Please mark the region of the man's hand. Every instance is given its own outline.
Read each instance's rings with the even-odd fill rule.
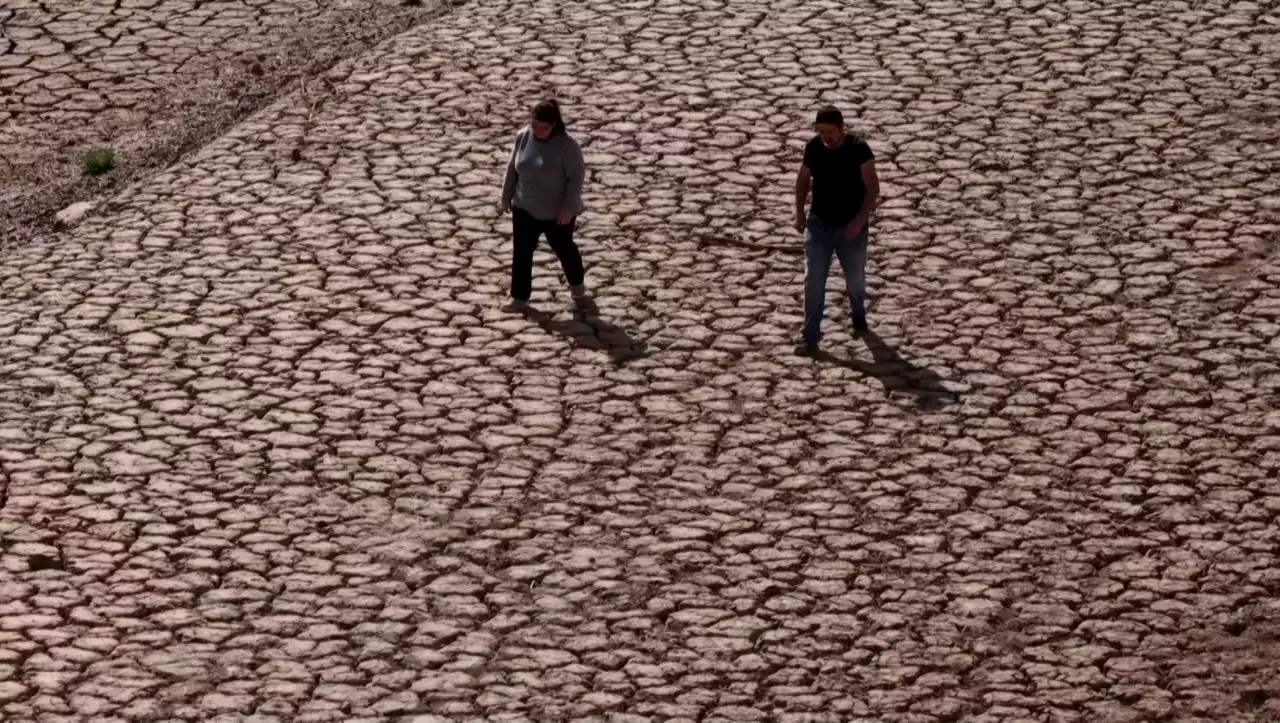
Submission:
[[[511,212],[511,200],[503,198],[500,202],[500,211],[505,214]]]
[[[845,227],[845,238],[848,240],[854,240],[866,225],[867,222],[864,220],[856,219]]]
[[[795,216],[794,225],[798,233],[802,233],[804,232],[806,224],[805,214],[801,210],[797,210]]]
[[[561,211],[557,219],[558,225],[564,226],[569,224],[573,217],[573,214],[569,211]]]

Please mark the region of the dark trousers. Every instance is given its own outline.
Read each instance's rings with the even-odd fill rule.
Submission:
[[[531,295],[534,254],[541,236],[545,234],[548,243],[558,258],[569,286],[576,286],[583,283],[585,276],[583,262],[578,248],[573,239],[577,221],[576,217],[566,225],[560,225],[554,220],[544,221],[537,219],[522,209],[513,207],[513,257],[510,295],[514,300],[527,301]]]

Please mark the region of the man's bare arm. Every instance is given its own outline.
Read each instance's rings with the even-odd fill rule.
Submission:
[[[859,211],[849,226],[850,236],[858,234],[868,223],[872,212],[875,208],[878,202],[880,187],[874,160],[870,160],[861,165],[861,172],[865,188],[865,195]]]
[[[797,174],[795,185],[795,205],[796,225],[798,229],[803,230],[805,215],[805,207],[811,184],[811,172],[808,166],[802,163]]]

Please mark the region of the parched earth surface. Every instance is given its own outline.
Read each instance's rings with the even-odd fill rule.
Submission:
[[[6,0],[0,8],[0,246],[73,200],[84,200],[155,167],[165,165],[261,105],[274,92],[394,34],[443,7],[433,0],[408,5],[395,0],[92,0]],[[107,177],[82,179],[84,154],[104,147],[115,151],[117,169]]]
[[[472,2],[330,72],[328,95],[284,97],[180,165],[122,192],[96,217],[0,257],[0,434],[6,503],[0,517],[0,717],[7,721],[713,720],[717,721],[1263,720],[1280,709],[1280,260],[1277,256],[1278,22],[1274,4],[1239,2],[824,2],[820,0]],[[790,218],[791,183],[813,111],[825,100],[842,106],[875,149],[885,192],[871,240],[872,337],[853,341],[834,275],[825,359],[794,356],[803,268]],[[581,237],[596,304],[576,317],[550,254],[541,254],[531,319],[504,314],[510,223],[497,215],[497,193],[512,136],[540,93],[558,94],[592,167]]]

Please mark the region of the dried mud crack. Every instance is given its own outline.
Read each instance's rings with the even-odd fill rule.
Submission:
[[[1272,3],[1078,0],[1062,3],[775,0],[473,0],[332,69],[159,172],[119,189],[95,216],[66,231],[42,230],[0,257],[0,472],[9,496],[0,513],[0,718],[6,721],[787,721],[1265,721],[1280,712],[1280,259],[1277,255],[1277,17]],[[871,235],[872,334],[854,339],[833,278],[826,358],[796,356],[803,271],[789,193],[815,106],[839,104],[875,147],[886,196]],[[560,96],[592,170],[580,236],[595,306],[576,316],[551,254],[539,255],[531,317],[504,314],[510,226],[495,204],[509,142],[533,100],[546,91]],[[269,5],[199,3],[223,13]]]
[[[409,3],[378,0],[339,3],[328,0],[289,0],[285,2],[161,2],[154,0],[84,3],[75,8],[39,0],[17,0],[0,9],[0,162],[0,249],[10,248],[58,223],[55,213],[78,203],[82,208],[180,159],[286,93],[299,92],[315,100],[325,92],[323,74],[340,61],[360,55],[378,43],[450,9],[448,0]],[[84,155],[101,148],[114,150],[115,164],[105,176],[84,173]]]

